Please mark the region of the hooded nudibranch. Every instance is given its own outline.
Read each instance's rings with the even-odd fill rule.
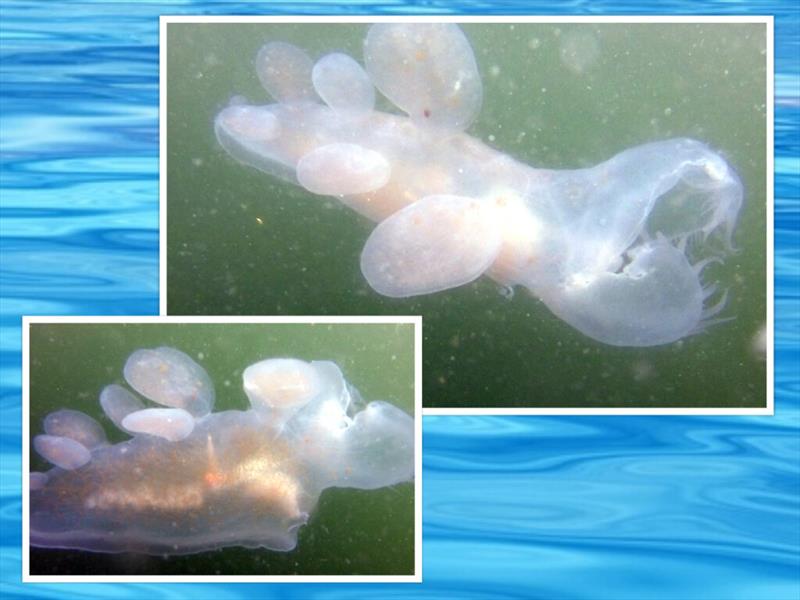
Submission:
[[[726,305],[725,291],[712,300],[717,287],[702,284],[702,268],[732,251],[732,237],[743,198],[742,182],[722,157],[700,141],[683,138],[652,142],[625,150],[595,167],[562,171],[529,167],[464,133],[480,111],[483,87],[470,43],[456,24],[387,23],[370,26],[364,44],[364,68],[347,54],[329,53],[315,62],[301,49],[283,42],[268,42],[258,53],[255,64],[260,81],[277,103],[251,106],[238,98],[216,116],[215,131],[220,144],[234,159],[316,193],[331,196],[378,223],[361,252],[361,270],[376,292],[393,298],[427,294],[466,284],[485,274],[506,288],[521,285],[540,298],[556,315],[591,338],[617,346],[649,346],[669,343],[703,329]],[[376,88],[407,117],[374,110]]]
[[[124,377],[132,389],[162,407],[148,408],[131,390],[116,384],[105,387],[99,396],[102,409],[114,424],[133,438],[111,446],[100,424],[87,414],[65,409],[49,414],[44,421],[45,434],[34,437],[34,449],[55,467],[45,473],[30,473],[30,541],[32,546],[79,549],[100,552],[134,552],[152,554],[186,554],[229,546],[260,547],[286,552],[296,547],[299,528],[306,523],[323,490],[330,487],[377,489],[414,479],[414,418],[390,403],[376,401],[365,404],[356,390],[346,382],[339,367],[333,362],[275,358],[253,364],[243,372],[243,386],[252,408],[212,413],[215,390],[205,370],[187,355],[169,347],[134,351],[124,367]]]

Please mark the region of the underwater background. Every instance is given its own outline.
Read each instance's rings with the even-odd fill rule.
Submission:
[[[618,348],[592,340],[560,320],[522,286],[511,296],[488,278],[432,295],[403,299],[382,297],[369,287],[359,268],[359,255],[374,224],[331,198],[313,194],[232,160],[214,139],[213,117],[237,94],[256,104],[272,102],[256,77],[253,59],[264,42],[279,40],[297,44],[316,58],[332,51],[344,51],[360,61],[367,24],[174,24],[167,25],[167,310],[169,314],[295,315],[422,314],[424,322],[424,407],[540,406],[624,407],[764,407],[766,403],[766,353],[756,347],[766,324],[766,25],[749,24],[465,24],[463,28],[474,49],[484,85],[483,109],[468,133],[530,165],[563,169],[592,166],[631,146],[683,135],[705,141],[723,154],[743,178],[745,200],[735,237],[737,253],[704,270],[704,280],[729,291],[729,302],[720,317],[732,319],[695,336],[662,347]],[[398,113],[385,99],[380,107]]]
[[[42,420],[48,413],[64,408],[83,411],[100,422],[112,444],[130,439],[103,415],[98,398],[104,386],[115,382],[129,388],[121,374],[127,357],[137,349],[168,345],[187,353],[207,370],[216,390],[214,412],[251,409],[242,387],[242,371],[248,366],[266,358],[288,357],[306,360],[332,360],[342,369],[345,379],[360,392],[365,401],[385,400],[414,415],[414,329],[412,325],[352,324],[39,324],[30,326],[31,437],[43,432]],[[288,553],[232,547],[201,555],[172,557],[100,554],[70,550],[31,549],[31,574],[61,574],[345,574],[412,575],[414,568],[414,487],[412,483],[374,490],[325,489],[307,525],[300,529],[297,550]],[[31,470],[45,471],[52,467],[36,454],[31,444]]]
[[[775,417],[427,417],[423,421],[423,583],[418,585],[110,584],[21,584],[21,453],[28,443],[21,439],[21,314],[156,314],[158,310],[158,14],[342,12],[342,8],[323,3],[91,2],[4,2],[0,5],[2,100],[2,264],[0,430],[0,590],[4,598],[268,598],[381,597],[795,599],[800,595],[800,416],[798,352],[800,341],[800,235],[800,146],[800,16],[794,2],[672,2],[662,8],[678,14],[775,14]],[[472,12],[534,14],[568,10],[586,14],[642,14],[653,6],[622,2],[500,3],[349,3],[343,10],[407,13]],[[546,313],[536,327],[549,323],[563,336],[575,335]],[[343,212],[334,225],[358,222],[354,215]],[[510,307],[487,290],[486,294],[506,312]],[[715,110],[724,114],[728,101],[721,100]],[[719,336],[730,323],[708,333]]]

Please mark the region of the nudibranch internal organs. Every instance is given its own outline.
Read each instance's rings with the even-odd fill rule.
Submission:
[[[414,419],[390,403],[376,401],[365,404],[334,362],[280,358],[264,360],[248,367],[243,374],[244,389],[252,408],[212,413],[215,390],[205,370],[184,353],[167,347],[134,351],[124,367],[124,377],[132,389],[160,406],[149,408],[128,388],[114,384],[103,388],[99,399],[107,418],[133,438],[111,446],[100,424],[84,412],[60,409],[44,418],[44,434],[35,436],[33,444],[37,452],[55,467],[47,472],[30,473],[30,542],[34,546],[108,552],[135,552],[151,554],[186,554],[228,546],[261,547],[284,552],[296,547],[299,528],[306,523],[323,490],[330,487],[374,489],[414,480]]]
[[[364,44],[364,67],[344,53],[330,53],[314,61],[300,48],[275,40],[264,45],[256,57],[256,74],[277,103],[253,106],[237,99],[219,113],[214,124],[219,143],[237,160],[318,194],[332,196],[377,223],[361,254],[361,270],[374,291],[393,298],[432,293],[468,283],[485,274],[504,286],[524,286],[566,322],[597,341],[620,346],[649,346],[669,343],[703,329],[725,307],[726,293],[702,282],[703,267],[729,253],[743,195],[741,181],[726,160],[699,141],[682,138],[651,142],[625,150],[595,167],[561,171],[529,167],[464,133],[480,111],[482,83],[470,43],[456,24],[387,23],[370,26]],[[375,111],[375,89],[408,116]]]

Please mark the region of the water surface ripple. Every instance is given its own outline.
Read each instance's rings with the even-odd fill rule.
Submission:
[[[21,585],[20,314],[155,314],[158,309],[158,14],[350,12],[432,13],[445,12],[640,14],[647,9],[629,2],[585,2],[525,4],[514,2],[426,2],[418,8],[398,2],[333,4],[324,3],[110,2],[4,2],[0,8],[2,105],[2,268],[0,430],[0,544],[3,598],[350,598],[357,597],[778,599],[800,598],[800,294],[797,287],[800,268],[800,63],[800,21],[797,8],[780,2],[671,2],[658,4],[659,10],[682,14],[776,14],[775,198],[776,416],[755,418],[611,417],[485,418],[429,417],[424,420],[424,583],[420,585],[299,586],[227,585]]]

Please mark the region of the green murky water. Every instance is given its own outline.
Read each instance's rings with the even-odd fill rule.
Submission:
[[[30,436],[42,433],[42,421],[49,412],[63,408],[82,410],[101,422],[112,444],[128,438],[103,415],[98,399],[101,388],[111,383],[125,384],[121,374],[125,360],[135,349],[169,345],[182,350],[199,362],[209,373],[216,389],[215,411],[249,409],[249,404],[241,386],[242,371],[249,365],[268,357],[293,357],[308,360],[333,360],[367,401],[383,399],[414,415],[414,337],[412,325],[179,324],[89,325],[32,325],[30,336]],[[31,549],[31,574],[340,574],[409,575],[414,569],[414,485],[409,483],[376,490],[326,489],[307,526],[301,527],[297,549],[288,553],[232,547],[213,552],[173,557],[99,554],[68,550]],[[46,470],[50,467],[31,449],[31,470]]]
[[[178,25],[171,25],[168,34],[168,311],[172,314],[300,315],[421,314],[424,318],[424,405],[441,406],[697,406],[752,407],[765,405],[766,363],[753,344],[766,320],[766,170],[766,33],[764,25],[582,25],[568,24],[464,25],[464,29],[474,48],[484,82],[484,107],[470,133],[533,166],[561,168],[591,166],[626,148],[654,140],[686,135],[705,141],[723,153],[740,173],[747,194],[735,240],[740,253],[707,270],[707,281],[717,281],[731,293],[723,316],[734,318],[699,335],[664,347],[637,349],[609,347],[587,338],[552,315],[542,303],[521,289],[509,300],[486,278],[458,289],[406,300],[386,299],[369,289],[359,270],[359,254],[374,225],[329,198],[321,198],[232,161],[216,143],[212,129],[213,117],[234,94],[268,102],[253,71],[253,56],[266,40],[285,40],[307,48],[314,57],[336,49],[359,57],[366,25]]]

